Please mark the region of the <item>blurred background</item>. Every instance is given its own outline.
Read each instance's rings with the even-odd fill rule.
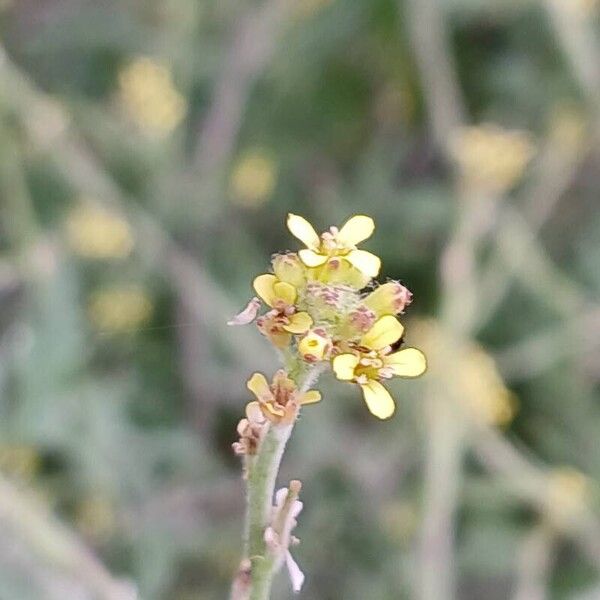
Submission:
[[[392,420],[381,423],[369,415],[356,389],[322,378],[323,402],[304,411],[282,464],[281,482],[302,478],[304,507],[296,534],[303,540],[294,555],[308,577],[300,598],[319,600],[600,599],[600,345],[600,210],[600,31],[595,0],[0,0],[0,600],[127,600],[198,600],[225,599],[241,552],[243,492],[239,461],[230,450],[247,397],[245,381],[254,370],[275,371],[275,356],[255,328],[224,325],[250,298],[252,277],[266,270],[272,252],[299,247],[283,226],[288,210],[303,215],[320,231],[359,212],[374,216],[378,230],[365,247],[383,258],[382,278],[402,279],[416,297],[405,318],[408,344],[423,348],[431,365],[425,377],[392,385],[399,409]],[[273,598],[291,597],[289,582],[280,575]]]

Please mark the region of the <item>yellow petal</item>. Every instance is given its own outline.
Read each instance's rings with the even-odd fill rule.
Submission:
[[[384,358],[384,365],[392,368],[394,375],[402,377],[416,377],[422,374],[426,369],[426,359],[423,353],[419,350],[415,348],[407,348],[391,354]]]
[[[373,219],[364,215],[358,215],[350,218],[342,227],[338,234],[337,239],[347,247],[352,247],[369,238],[373,233],[375,226]]]
[[[320,254],[312,250],[308,249],[303,249],[298,252],[298,254],[301,260],[307,267],[317,267],[322,265],[326,262],[328,257],[326,255]]]
[[[355,369],[359,362],[359,357],[354,354],[347,353],[336,356],[333,360],[332,367],[337,378],[337,379],[342,380],[349,381],[353,379]]]
[[[365,333],[361,341],[362,345],[375,350],[379,350],[393,344],[400,339],[404,331],[404,327],[400,323],[393,315],[385,315],[376,321],[374,325]]]
[[[256,397],[260,402],[273,402],[274,399],[267,381],[264,375],[260,373],[254,373],[247,383],[247,387]]]
[[[321,400],[321,393],[316,390],[310,390],[300,395],[299,400],[300,404],[302,405],[306,404],[310,404],[318,402]]]
[[[381,267],[381,260],[375,255],[369,252],[361,250],[352,250],[345,258],[355,267],[364,274],[370,277],[376,277],[378,274]]]
[[[265,303],[271,307],[273,307],[275,300],[274,284],[278,282],[274,274],[264,274],[256,277],[253,282],[253,286],[257,294]]]
[[[310,223],[302,217],[289,212],[287,220],[287,226],[289,230],[294,236],[305,244],[309,249],[318,250],[320,243],[320,238]]]
[[[395,404],[393,398],[382,384],[375,380],[369,380],[367,384],[362,384],[361,387],[365,401],[369,410],[372,414],[380,419],[386,419],[392,416],[395,410]]]
[[[310,329],[313,323],[313,320],[308,313],[304,312],[296,313],[289,318],[289,324],[283,326],[283,329],[293,334],[300,334],[304,333]]]
[[[296,300],[297,296],[296,288],[292,285],[286,282],[278,281],[273,286],[273,291],[275,299],[282,301],[286,305],[290,306],[294,304]]]

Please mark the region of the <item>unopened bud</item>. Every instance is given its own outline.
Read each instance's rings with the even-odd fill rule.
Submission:
[[[412,301],[413,296],[409,289],[397,281],[391,281],[378,287],[364,299],[364,305],[373,311],[379,317],[390,314],[393,315],[403,313],[405,309]]]
[[[298,349],[303,358],[308,362],[318,362],[326,359],[332,349],[331,339],[323,329],[319,328],[310,331],[302,338],[298,344]]]

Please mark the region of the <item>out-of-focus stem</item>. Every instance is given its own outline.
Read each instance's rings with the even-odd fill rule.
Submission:
[[[418,594],[422,600],[439,600],[452,598],[454,594],[455,581],[453,557],[454,553],[454,519],[457,502],[462,458],[463,436],[460,424],[453,412],[455,408],[440,391],[432,394],[426,401],[426,457],[424,477],[424,495],[423,520],[419,553],[420,576]]]
[[[541,523],[528,533],[522,543],[518,557],[518,573],[514,600],[546,600],[550,569],[553,561],[554,539],[552,531],[545,523]]]
[[[8,481],[0,478],[0,522],[9,526],[20,538],[24,540],[34,553],[45,561],[84,585],[90,596],[99,600],[135,600],[137,594],[133,586],[127,582],[116,580],[87,548],[69,531],[59,523],[40,506],[17,489]]]

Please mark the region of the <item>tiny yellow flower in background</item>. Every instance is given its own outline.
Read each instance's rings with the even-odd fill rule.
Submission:
[[[5,474],[20,480],[29,480],[37,474],[40,466],[40,454],[34,446],[22,444],[2,444],[0,447],[0,471]]]
[[[518,400],[514,393],[508,389],[490,353],[481,346],[473,343],[458,346],[453,339],[447,339],[445,330],[434,319],[415,321],[412,330],[412,338],[416,340],[417,344],[428,348],[428,363],[433,378],[438,374],[447,382],[447,395],[453,397],[458,404],[466,409],[467,415],[477,422],[499,427],[507,427],[518,412]],[[446,374],[449,368],[452,373],[451,378]]]
[[[93,539],[102,539],[107,537],[115,530],[116,524],[116,520],[115,511],[112,503],[105,497],[101,495],[95,495],[85,498],[77,507],[75,520],[79,529],[84,535]]]
[[[389,379],[395,376],[402,377],[417,377],[426,370],[426,361],[422,352],[414,348],[406,348],[393,353],[391,348],[402,336],[404,329],[394,316],[388,315],[379,319],[363,336],[359,345],[354,352],[340,354],[333,359],[332,366],[336,377],[340,380],[356,383],[360,386],[366,403],[371,413],[381,419],[390,418],[395,410],[395,404],[390,394],[380,382],[381,379]]]
[[[547,514],[553,524],[560,528],[569,527],[584,512],[590,501],[591,497],[590,482],[586,476],[572,467],[562,467],[553,470],[549,475],[547,483],[547,494],[545,500]]]
[[[260,409],[266,419],[275,424],[292,424],[297,417],[301,405],[315,403],[321,401],[321,393],[315,390],[304,392],[299,392],[294,381],[288,377],[285,371],[281,370],[275,373],[271,386],[269,385],[264,375],[256,372],[247,382],[248,389],[255,395],[257,402],[248,404],[247,413]]]
[[[164,65],[148,57],[138,57],[121,70],[118,76],[119,86],[118,98],[122,106],[130,118],[143,130],[153,135],[160,136],[165,136],[178,126],[185,116],[187,109],[187,102],[174,86],[170,70]]]
[[[277,180],[277,168],[272,158],[266,152],[256,150],[246,154],[235,164],[229,182],[230,193],[235,203],[248,208],[256,208],[261,206],[269,200],[275,188]]]
[[[73,210],[69,215],[66,221],[66,230],[68,243],[75,253],[85,258],[96,259],[114,259],[123,258],[129,255],[134,245],[133,234],[128,224],[124,219],[113,213],[90,205],[84,201],[81,205]]]
[[[118,333],[133,329],[144,323],[150,318],[153,308],[151,300],[147,294],[142,288],[135,286],[116,288],[99,291],[93,294],[89,302],[88,313],[91,321],[96,328],[102,332]]]
[[[582,111],[573,106],[561,104],[553,109],[550,120],[550,124],[549,139],[560,152],[578,153],[589,138],[589,128],[585,117]]]
[[[535,148],[531,137],[527,132],[514,130],[506,130],[496,125],[490,124],[463,128],[456,133],[451,143],[450,149],[458,166],[464,185],[470,189],[491,193],[501,193],[509,190],[520,180],[528,164],[533,157]]]
[[[379,273],[381,262],[379,258],[370,252],[356,249],[356,245],[370,237],[374,230],[374,222],[370,217],[359,215],[352,217],[339,229],[333,226],[326,232],[319,236],[309,222],[301,216],[289,213],[287,221],[287,226],[291,233],[306,245],[306,249],[299,250],[298,254],[303,263],[308,267],[321,267],[333,259],[346,261],[354,267],[369,277],[375,277]]]
[[[502,427],[508,425],[513,419],[517,411],[517,401],[515,396],[505,385],[492,357],[479,346],[473,345],[461,357],[456,373],[456,380],[461,389],[461,397],[463,402],[477,419],[488,424]]]

